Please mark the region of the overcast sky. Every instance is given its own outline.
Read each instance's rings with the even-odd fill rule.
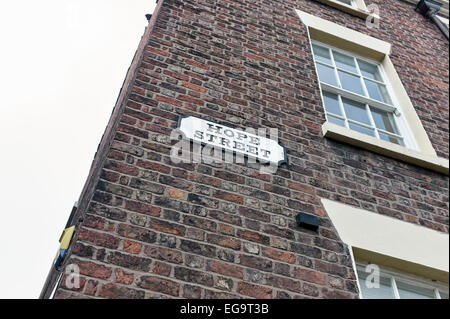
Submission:
[[[90,166],[136,49],[147,24],[144,14],[153,12],[156,0],[22,0],[18,1],[1,1],[0,6],[0,198],[0,298],[34,298],[38,297],[59,245],[58,241],[74,203],[78,198],[87,177]]]

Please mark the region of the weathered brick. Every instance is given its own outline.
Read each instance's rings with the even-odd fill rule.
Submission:
[[[174,177],[164,175],[160,175],[159,180],[159,182],[163,184],[172,186],[176,188],[179,188],[186,191],[192,191],[193,188],[191,183],[182,179],[172,178]]]
[[[245,183],[245,177],[240,175],[235,174],[225,171],[216,171],[214,174],[214,176],[218,178],[236,183],[243,184]]]
[[[202,288],[198,287],[199,286],[187,285],[183,285],[183,298],[190,299],[200,299],[201,297]]]
[[[85,257],[92,258],[93,255],[96,250],[94,247],[78,242],[76,242],[72,247],[72,253],[80,257]]]
[[[174,199],[179,200],[183,200],[185,197],[185,192],[172,188],[168,188],[167,191],[169,196]]]
[[[211,208],[218,208],[218,201],[216,200],[190,193],[188,196],[188,201],[193,203],[199,205]]]
[[[101,286],[98,295],[99,297],[115,299],[144,299],[145,293],[141,291],[134,289],[128,288],[110,283]]]
[[[129,201],[128,199],[125,203],[125,209],[136,212],[149,215],[156,217],[158,217],[160,214],[161,209],[144,203],[133,201]]]
[[[276,250],[268,248],[263,248],[262,251],[262,255],[269,258],[280,261],[293,264],[296,260],[295,255],[291,253]]]
[[[272,297],[272,289],[247,283],[243,282],[239,282],[238,285],[237,291],[241,294],[258,299],[271,299]]]
[[[115,171],[124,174],[134,176],[138,176],[139,172],[139,169],[134,166],[117,162],[112,160],[107,160],[104,167],[107,169]]]
[[[244,200],[242,196],[229,193],[217,190],[217,191],[214,192],[214,197],[224,200],[236,203],[242,205]]]
[[[256,232],[239,229],[238,229],[236,233],[236,236],[246,240],[262,244],[267,245],[271,242],[269,237]]]
[[[163,194],[165,189],[163,186],[140,179],[136,178],[132,178],[130,183],[130,187],[149,192],[159,194]]]
[[[78,276],[77,280],[75,282],[75,279],[66,274],[64,274],[60,282],[60,286],[65,289],[75,291],[82,291],[85,286],[86,282],[86,278],[82,277],[83,276]]]
[[[219,211],[213,210],[211,211],[209,211],[209,215],[211,218],[219,220],[226,223],[238,226],[240,226],[242,225],[242,221],[240,217],[238,216]]]
[[[125,254],[117,252],[111,252],[108,257],[108,262],[109,262],[115,265],[133,270],[148,272],[150,269],[151,259]]]
[[[213,276],[210,274],[203,272],[186,268],[182,267],[175,267],[174,271],[174,275],[177,279],[192,283],[195,283],[207,286],[213,286],[214,281],[213,280]]]
[[[186,229],[185,227],[174,223],[170,223],[162,220],[155,219],[151,219],[149,222],[149,227],[160,232],[162,232],[175,235],[184,236]]]
[[[217,227],[216,223],[210,220],[186,215],[188,216],[184,216],[183,221],[184,224],[188,226],[192,226],[198,228],[211,231],[215,231]]]
[[[265,274],[265,278],[266,284],[275,287],[288,290],[294,292],[298,293],[302,293],[303,292],[301,283],[298,281],[284,277],[272,275],[273,274]]]
[[[182,254],[178,251],[161,247],[153,246],[147,246],[144,251],[146,255],[155,259],[165,261],[172,263],[179,264],[183,263],[183,259]]]
[[[221,274],[222,275],[232,277],[243,279],[244,276],[242,267],[218,261],[214,261],[210,260],[207,264],[207,270],[210,271]]]
[[[115,282],[118,283],[128,285],[132,284],[134,280],[134,274],[130,273],[126,273],[124,270],[120,269],[116,269],[114,272],[115,276]]]
[[[112,184],[104,181],[99,181],[98,185],[97,186],[98,189],[109,193],[123,197],[128,197],[129,199],[132,195],[133,191],[131,189],[116,184]]]
[[[219,292],[205,289],[205,292],[204,299],[241,299],[243,298],[238,295],[224,292]]]
[[[181,243],[180,248],[184,251],[196,254],[207,257],[215,257],[216,249],[215,247],[208,245],[186,240],[181,240]]]
[[[241,246],[241,242],[238,240],[231,238],[227,236],[223,236],[214,234],[208,234],[207,236],[207,240],[209,243],[229,248],[236,250],[240,250]]]
[[[326,283],[326,275],[317,271],[304,268],[295,267],[293,273],[295,277],[300,279],[306,281],[320,285],[325,285]]]
[[[73,259],[69,262],[76,264],[79,268],[80,272],[81,273],[79,274],[102,279],[107,279],[111,276],[112,272],[112,268],[99,264],[88,261],[85,261],[77,259]]]
[[[88,211],[93,214],[101,216],[109,219],[121,221],[125,221],[126,219],[126,214],[127,213],[122,210],[105,206],[95,202],[91,202]]]
[[[86,215],[86,216],[83,221],[83,226],[99,230],[103,230],[105,227],[106,222],[103,218],[95,216],[90,215]]]
[[[156,241],[156,233],[147,229],[135,226],[124,224],[120,224],[118,227],[118,234],[124,237],[148,243],[152,243]]]
[[[270,260],[253,256],[244,255],[240,255],[240,264],[249,267],[265,271],[272,271],[273,269],[273,264]]]
[[[265,222],[269,222],[270,221],[270,217],[268,214],[252,209],[242,206],[239,209],[240,214],[245,217]]]
[[[173,267],[165,263],[157,261],[155,261],[153,265],[152,273],[162,276],[164,276],[168,277],[170,275],[172,268]]]
[[[123,250],[128,253],[133,254],[139,254],[142,249],[142,244],[137,242],[126,240],[124,240],[123,245]]]
[[[113,249],[117,249],[119,245],[120,240],[121,239],[112,235],[98,232],[89,230],[82,228],[79,233],[78,236],[78,240],[93,243],[94,245],[108,248]]]
[[[99,281],[90,279],[90,280],[87,281],[85,285],[85,289],[84,292],[86,295],[93,296],[96,294],[98,285],[98,282]]]
[[[141,288],[163,293],[177,297],[179,294],[180,288],[179,284],[170,280],[160,278],[151,276],[143,276],[139,279],[138,286]]]

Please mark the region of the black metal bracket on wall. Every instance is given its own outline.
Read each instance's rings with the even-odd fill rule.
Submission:
[[[431,20],[438,26],[442,33],[446,36],[447,40],[449,40],[449,30],[445,24],[437,17],[437,13],[438,13],[442,6],[442,3],[436,1],[430,0],[420,0],[415,9],[417,11],[427,18]]]

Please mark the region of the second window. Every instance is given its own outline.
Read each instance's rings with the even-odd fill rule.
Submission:
[[[402,146],[414,148],[405,136],[405,130],[399,122],[399,113],[389,89],[389,85],[380,64],[314,41],[312,46],[317,71],[321,86],[327,121],[376,138]]]

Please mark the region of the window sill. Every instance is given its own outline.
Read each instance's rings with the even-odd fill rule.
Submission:
[[[328,122],[325,122],[322,127],[322,132],[324,137],[332,139],[359,147],[393,158],[428,169],[447,175],[449,175],[449,161],[444,158],[428,155],[391,143],[348,129]]]
[[[395,218],[327,199],[321,198],[320,200],[324,208],[342,241],[352,248],[353,258],[399,269],[416,275],[448,283],[449,263],[449,238],[448,234]]]
[[[334,0],[317,0],[317,1],[328,5],[355,16],[365,19],[370,16],[371,13],[366,9],[361,8],[357,8],[347,4]]]

